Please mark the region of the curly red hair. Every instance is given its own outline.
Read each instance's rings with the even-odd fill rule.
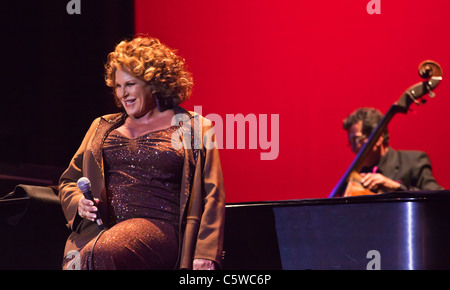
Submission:
[[[115,89],[115,73],[118,68],[126,71],[150,84],[154,92],[163,97],[177,97],[177,104],[189,99],[192,92],[193,82],[192,74],[186,68],[185,60],[176,54],[176,51],[163,44],[156,38],[145,36],[139,36],[129,40],[123,40],[116,46],[115,50],[108,55],[108,60],[105,66],[105,77],[106,85]]]

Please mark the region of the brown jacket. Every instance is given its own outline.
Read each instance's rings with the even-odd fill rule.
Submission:
[[[177,119],[177,124],[182,124],[178,131],[181,135],[185,153],[180,200],[179,256],[178,261],[178,267],[182,269],[191,269],[193,258],[210,259],[221,265],[224,228],[225,198],[222,173],[218,149],[214,146],[215,138],[214,132],[210,121],[195,113],[187,111],[180,107],[174,108]],[[107,214],[107,194],[105,188],[102,148],[103,142],[109,132],[123,124],[126,117],[125,113],[119,113],[96,118],[84,138],[81,145],[72,159],[68,168],[62,175],[59,182],[60,188],[59,194],[62,206],[68,225],[72,232],[67,241],[64,256],[69,252],[78,251],[99,233],[97,225],[89,220],[83,219],[78,215],[78,203],[82,195],[76,184],[78,179],[84,176],[91,180],[91,189],[94,196],[100,199],[99,211],[104,223],[108,227]],[[195,125],[196,129],[191,130]]]

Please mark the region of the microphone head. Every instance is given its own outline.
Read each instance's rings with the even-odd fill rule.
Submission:
[[[89,191],[91,187],[91,183],[89,179],[85,177],[81,177],[77,182],[77,185],[79,189],[83,192]]]

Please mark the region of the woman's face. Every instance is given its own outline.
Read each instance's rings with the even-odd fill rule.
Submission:
[[[116,96],[119,100],[123,106],[125,110],[128,115],[135,118],[139,118],[148,113],[151,109],[155,108],[156,104],[152,94],[151,86],[144,81],[132,75],[126,71],[119,69],[117,69],[115,73],[115,86]]]

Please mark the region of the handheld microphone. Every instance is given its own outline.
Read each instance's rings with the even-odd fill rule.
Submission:
[[[77,186],[82,192],[85,198],[95,203],[91,190],[91,183],[89,179],[85,177],[81,177],[77,182]],[[101,219],[99,212],[97,210],[96,214],[96,218],[95,221],[97,224],[100,230],[104,230],[104,226]]]

